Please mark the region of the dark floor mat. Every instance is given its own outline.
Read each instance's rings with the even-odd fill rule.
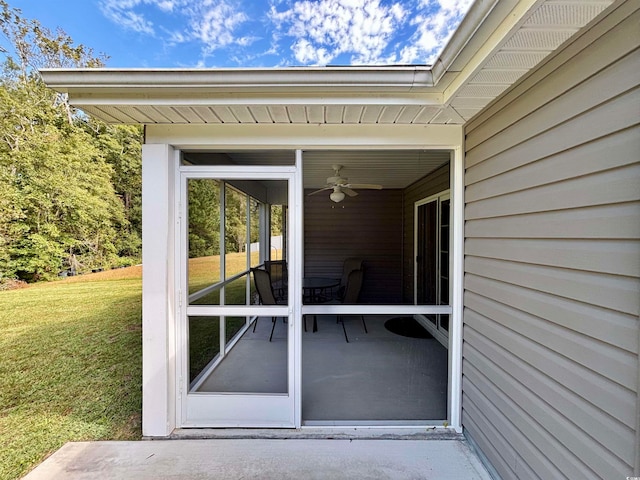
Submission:
[[[433,338],[432,336],[418,321],[411,317],[396,317],[386,321],[384,325],[387,330],[395,334],[413,338]]]

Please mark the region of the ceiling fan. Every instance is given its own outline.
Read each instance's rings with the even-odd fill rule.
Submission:
[[[352,197],[359,194],[354,189],[374,189],[379,190],[383,188],[382,185],[372,184],[361,184],[349,183],[348,178],[340,176],[340,171],[343,167],[340,165],[332,165],[332,169],[334,170],[334,176],[328,177],[326,180],[326,186],[307,195],[309,196],[328,190],[333,190],[329,197],[333,202],[338,203],[345,199],[345,194]]]

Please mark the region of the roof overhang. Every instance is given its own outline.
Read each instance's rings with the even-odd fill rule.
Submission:
[[[345,67],[257,69],[43,69],[41,73],[46,84],[57,91],[68,94],[70,103],[110,123],[171,124],[269,124],[280,123],[303,124],[463,124],[612,4],[613,0],[492,0],[475,2],[445,49],[433,66]]]
[[[285,68],[207,69],[42,69],[44,78],[53,88],[78,93],[125,94],[136,95],[143,91],[163,95],[174,95],[184,89],[196,94],[209,94],[239,92],[263,94],[272,93],[294,93],[298,94],[324,92],[352,93],[358,90],[366,89],[372,92],[402,92],[423,91],[433,86],[431,67],[425,66],[355,67],[301,67]]]

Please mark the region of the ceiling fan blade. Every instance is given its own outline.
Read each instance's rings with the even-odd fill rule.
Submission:
[[[368,189],[379,190],[383,188],[383,185],[361,183],[363,184],[350,183],[348,178],[341,176],[342,165],[333,165],[334,175],[327,178],[327,183],[324,187],[307,194],[309,196],[328,190],[333,190],[330,196],[331,200],[337,203],[343,200],[345,196],[355,197],[359,194],[354,190],[361,189]]]
[[[332,186],[326,186],[326,187],[319,189],[307,194],[307,196],[315,195],[315,194],[328,190],[335,188]]]
[[[359,189],[374,189],[379,190],[383,188],[382,185],[372,184],[348,184],[344,186],[348,188]]]

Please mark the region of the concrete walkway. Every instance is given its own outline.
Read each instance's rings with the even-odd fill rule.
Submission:
[[[431,479],[490,480],[490,476],[464,440],[391,440],[373,439],[333,440],[299,439],[205,439],[201,440],[168,440],[125,442],[86,442],[68,443],[26,476],[25,480],[56,479],[76,480],[85,479],[286,479]]]

